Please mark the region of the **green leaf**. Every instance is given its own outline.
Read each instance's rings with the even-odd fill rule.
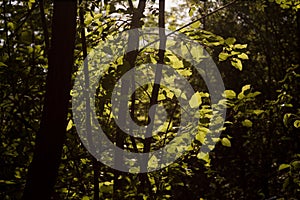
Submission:
[[[148,162],[148,167],[152,168],[156,168],[158,165],[158,158],[157,160],[156,156],[152,155]]]
[[[299,128],[300,128],[300,120],[295,120],[294,125],[294,127]]]
[[[254,111],[252,112],[258,116],[265,111],[263,110],[252,110]]]
[[[251,85],[249,84],[245,85],[242,87],[242,93],[243,93],[251,88]]]
[[[157,61],[152,55],[151,53],[150,56],[151,63],[156,64],[157,62]]]
[[[189,102],[189,104],[191,107],[192,108],[196,108],[200,106],[202,102],[201,95],[199,92],[196,92],[191,98]]]
[[[291,115],[291,113],[286,113],[283,118],[283,122],[286,127],[288,126],[288,122],[289,118]]]
[[[281,164],[279,167],[279,171],[287,168],[290,168],[290,165],[288,164]]]
[[[91,199],[87,196],[85,196],[81,199],[84,200],[89,200]]]
[[[176,147],[177,146],[171,145],[167,148],[167,152],[172,154],[176,153],[177,150]]]
[[[8,22],[7,25],[8,29],[10,30],[14,30],[14,24],[12,22]]]
[[[205,161],[209,163],[210,161],[209,157],[209,153],[207,153],[201,152],[197,154],[197,158]]]
[[[223,52],[222,51],[219,55],[219,60],[221,61],[225,61],[230,55],[230,54]]]
[[[233,45],[236,41],[236,39],[232,37],[230,37],[226,39],[225,42],[227,45]]]
[[[247,119],[243,121],[242,120],[242,125],[246,127],[252,127],[253,123],[249,120]]]
[[[292,167],[297,170],[298,169],[300,168],[300,161],[298,160],[294,161],[291,163],[291,165]]]
[[[201,24],[201,22],[199,21],[194,22],[196,23],[191,24],[191,27],[195,29],[200,28]]]
[[[72,128],[73,124],[73,121],[71,120],[69,120],[66,130],[68,131]]]
[[[223,96],[224,97],[229,99],[233,99],[236,98],[236,93],[232,90],[225,90]]]
[[[240,70],[241,72],[242,70],[242,63],[240,59],[236,58],[232,58],[231,64],[233,64],[231,65],[235,67],[235,68]]]
[[[7,66],[5,63],[1,62],[0,62],[0,67],[4,67],[2,66],[7,67]]]
[[[200,131],[195,137],[195,139],[199,141],[203,144],[204,144],[206,136],[206,132]]]
[[[238,54],[238,58],[245,60],[249,59],[248,55],[244,53],[243,53],[239,55]]]
[[[192,75],[192,71],[189,69],[179,69],[178,72],[183,76],[191,76]]]
[[[231,147],[231,143],[229,139],[227,138],[222,138],[221,141],[222,145],[227,147]]]
[[[261,94],[262,93],[257,91],[253,93],[249,93],[247,96],[249,98],[253,98]]]
[[[249,84],[247,85],[246,85],[242,87],[242,91],[238,94],[238,99],[242,99],[246,96],[244,94],[245,92],[246,91],[250,89],[251,89],[251,85]],[[262,93],[258,92],[255,92],[253,93],[249,93],[247,96],[247,97],[252,98],[253,98],[258,95]]]
[[[238,44],[234,45],[234,48],[237,49],[243,49],[247,48],[247,44],[242,44],[244,45],[241,44]]]

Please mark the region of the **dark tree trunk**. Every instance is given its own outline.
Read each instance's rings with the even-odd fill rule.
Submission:
[[[139,0],[138,8],[134,10],[133,5],[131,0],[129,0],[129,10],[133,11],[132,21],[130,25],[130,29],[141,28],[141,21],[146,5],[146,0]],[[119,176],[125,173],[115,170],[114,175],[113,198],[114,199],[120,199],[121,193],[124,187],[119,177]],[[137,56],[138,56],[138,50],[134,50],[127,53],[124,57],[123,63],[128,63],[127,70],[134,68]],[[138,49],[139,43],[139,36],[134,34],[129,34],[128,43],[128,49]],[[122,129],[118,128],[116,136],[116,145],[121,148],[124,148],[124,142],[125,138]],[[124,101],[121,101],[120,106],[120,112],[119,118],[121,122],[126,120],[125,112],[128,112],[124,109],[128,102]],[[121,95],[127,95],[129,91],[128,85],[130,84],[130,81],[122,80],[121,85]],[[115,161],[115,165],[122,164],[123,160],[123,154],[116,154],[114,159]],[[134,114],[134,102],[131,107],[132,113],[132,117]],[[135,141],[133,137],[130,137],[134,145],[136,150],[136,146]],[[135,81],[131,79],[132,83]]]
[[[63,1],[56,0],[54,3],[54,12],[53,17],[51,47],[49,53],[49,68],[46,85],[46,92],[42,118],[39,132],[38,132],[36,140],[36,146],[32,163],[30,165],[26,184],[23,196],[23,199],[36,200],[34,199],[45,200],[50,199],[52,194],[58,172],[58,171],[63,145],[65,141],[67,121],[68,106],[70,98],[71,78],[73,63],[73,57],[75,40],[76,26],[76,18],[77,4],[75,0]]]

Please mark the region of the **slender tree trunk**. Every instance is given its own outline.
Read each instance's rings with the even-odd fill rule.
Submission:
[[[56,0],[54,3],[54,9],[52,31],[51,47],[49,53],[49,68],[46,85],[46,92],[42,118],[39,132],[38,132],[36,140],[36,146],[32,163],[30,165],[26,184],[23,196],[23,199],[37,200],[46,200],[51,198],[57,175],[62,151],[62,148],[65,141],[67,121],[68,106],[70,98],[71,78],[73,63],[73,57],[75,40],[76,26],[76,16],[77,4],[75,0],[63,1]]]
[[[85,84],[87,88],[88,88],[90,84],[89,81],[89,75],[88,62],[86,59],[88,55],[85,31],[84,18],[84,8],[82,4],[82,0],[79,1],[79,2],[81,6],[80,9],[79,16],[81,28],[81,39],[83,55],[84,63]],[[94,200],[98,200],[100,199],[99,192],[99,177],[100,175],[99,164],[96,158],[92,158],[94,177],[93,176],[94,184]],[[90,103],[90,96],[88,92],[89,91],[85,91],[86,103],[86,124],[87,130],[91,130],[90,112],[91,108]],[[90,137],[89,139],[88,137],[89,144],[91,148],[95,148],[93,142]]]
[[[160,43],[159,41],[158,60],[157,67],[155,73],[155,84],[153,85],[153,89],[151,95],[150,103],[150,107],[158,103],[157,101],[160,87],[160,83],[162,78],[162,65],[164,64],[164,60],[166,44],[166,36],[164,28],[165,28],[165,0],[159,0],[159,22],[158,24],[160,29],[159,31],[159,35]],[[150,114],[149,115],[149,119],[153,120],[153,122],[147,126],[146,135],[148,138],[145,139],[144,146],[144,152],[150,152],[151,148],[151,140],[155,118],[155,115],[156,111],[155,111]],[[143,174],[141,174],[141,186],[144,187],[148,186],[150,194],[152,192],[152,188],[147,176],[147,173]],[[148,166],[148,162],[146,161],[142,167],[146,170]]]
[[[137,9],[134,9],[131,0],[129,0],[129,4],[130,10],[134,11],[133,12],[133,15],[130,29],[140,28],[140,21],[143,15],[143,13],[145,9],[146,4],[146,0],[140,0]],[[127,53],[124,57],[124,59],[123,63],[125,63],[126,64],[122,67],[127,67],[127,70],[134,68],[135,62],[138,54],[138,50],[134,50],[136,51],[131,51]],[[119,199],[120,195],[119,196],[118,192],[122,191],[122,186],[119,177],[122,173],[116,170],[114,173],[113,199]],[[128,49],[137,49],[139,44],[139,36],[135,34],[129,34],[128,43]],[[117,129],[116,140],[116,145],[121,148],[124,148],[124,142],[125,138],[123,133],[121,129],[119,128]],[[128,102],[124,101],[120,101],[120,109],[122,109],[118,112],[120,113],[119,117],[120,121],[125,121],[126,119],[125,110],[122,108],[126,108],[126,106]],[[128,94],[129,90],[128,86],[131,82],[127,80],[122,80],[121,85],[121,96],[124,95]],[[123,155],[121,154],[116,154],[114,160],[115,158],[115,165],[122,163],[123,159]],[[135,143],[134,139],[132,136],[131,138],[134,145]],[[134,99],[133,102],[134,104]]]

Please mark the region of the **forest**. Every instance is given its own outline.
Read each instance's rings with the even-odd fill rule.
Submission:
[[[124,0],[1,0],[0,8],[0,200],[60,200],[64,199],[85,200],[170,200],[296,200],[300,199],[300,49],[300,0]]]

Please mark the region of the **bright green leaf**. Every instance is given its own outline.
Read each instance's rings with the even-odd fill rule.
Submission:
[[[238,44],[234,45],[234,48],[237,49],[243,49],[247,48],[247,44],[242,44],[244,45],[241,44]]]
[[[219,54],[219,60],[221,61],[225,61],[230,55],[228,53],[222,52]]]
[[[200,131],[195,137],[195,139],[199,141],[203,144],[204,144],[206,136],[206,132],[204,132]]]
[[[290,165],[288,164],[282,164],[279,166],[279,170],[284,170],[282,169],[290,168]]]
[[[191,24],[191,27],[195,29],[200,28],[201,24],[201,22],[199,21],[194,22],[196,23]]]
[[[148,162],[148,167],[152,168],[156,168],[158,165],[158,158],[157,160],[156,156],[152,155]]]
[[[242,63],[240,59],[236,58],[232,58],[231,64],[233,64],[231,65],[235,67],[235,68],[240,70],[241,72],[242,68]]]
[[[197,154],[197,158],[205,161],[209,163],[210,161],[209,157],[209,153],[207,153],[201,152]]]
[[[252,112],[258,116],[265,111],[263,110],[252,110],[254,111]]]
[[[242,120],[242,125],[246,127],[252,127],[253,123],[249,120],[247,119],[243,121]]]
[[[252,98],[253,98],[261,94],[262,93],[257,91],[253,93],[249,93],[247,96],[247,97]]]
[[[245,85],[242,87],[242,93],[243,93],[251,88],[251,85],[249,84]]]
[[[227,147],[231,147],[231,143],[229,139],[227,138],[222,138],[221,141],[222,145]]]
[[[294,123],[294,125],[296,128],[300,128],[300,120],[296,120]]]
[[[189,104],[191,107],[192,108],[196,108],[200,106],[202,102],[201,95],[199,92],[196,92],[191,98],[189,102]]]
[[[283,118],[283,122],[286,127],[288,126],[288,122],[289,118],[291,115],[291,113],[286,113]]]
[[[72,128],[73,124],[73,121],[71,120],[69,120],[67,127],[66,131],[67,130],[68,131]]]
[[[238,58],[245,60],[249,59],[248,55],[244,53],[243,53],[239,55],[238,54]]]
[[[236,41],[236,39],[232,37],[230,37],[226,39],[225,42],[227,45],[233,45]]]
[[[236,98],[236,93],[232,90],[225,90],[223,95],[225,98],[232,99]]]

